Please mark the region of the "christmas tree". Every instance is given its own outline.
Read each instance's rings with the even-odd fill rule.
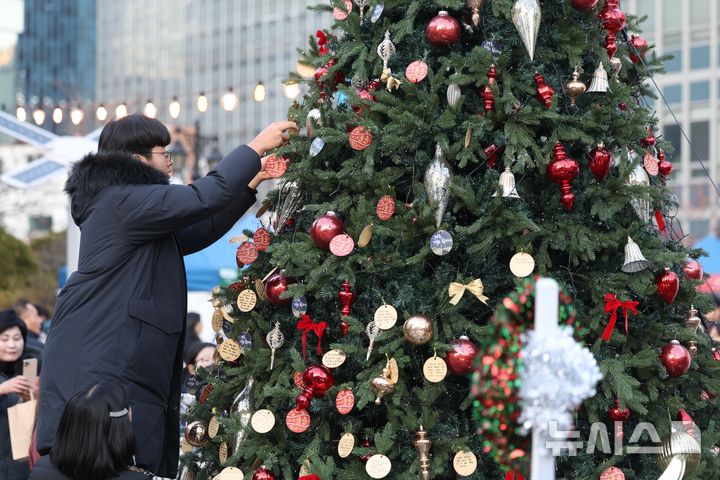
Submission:
[[[717,478],[720,462],[710,451],[718,442],[716,392],[720,390],[711,338],[698,330],[697,312],[708,306],[695,289],[703,274],[672,228],[670,214],[676,206],[665,182],[673,167],[665,155],[673,148],[654,136],[657,120],[643,100],[653,92],[646,80],[662,68],[639,35],[639,19],[624,14],[618,0],[562,0],[540,3],[536,0],[339,0],[319,8],[336,18],[332,29],[318,32],[300,61],[317,69],[308,83],[308,93],[288,114],[308,128],[275,153],[268,168],[283,180],[268,201],[272,221],[238,246],[242,280],[214,292],[214,327],[218,333],[218,366],[192,379],[198,400],[188,414],[186,466],[199,479],[271,478],[368,479],[521,478],[529,474],[530,443],[522,426],[537,425],[539,415],[525,390],[554,388],[569,423],[586,441],[593,425],[602,424],[613,441],[627,437],[643,422],[651,423],[664,440],[671,434],[670,420],[693,420],[702,433],[702,453],[621,454],[583,447],[557,457],[557,479],[656,479],[673,459],[686,466],[684,478]],[[561,286],[559,320],[569,326],[553,345],[532,335],[535,276],[554,278]],[[559,352],[541,359],[520,358],[520,348],[535,341],[541,350]],[[569,375],[584,377],[585,389],[577,399],[566,398],[576,385]],[[652,444],[647,434],[637,443]]]

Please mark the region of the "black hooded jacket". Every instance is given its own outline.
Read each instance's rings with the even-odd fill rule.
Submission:
[[[66,402],[80,389],[101,380],[115,379],[127,389],[133,413],[133,423],[138,447],[137,464],[159,476],[175,477],[179,446],[179,398],[187,293],[185,270],[182,256],[203,249],[223,236],[255,201],[255,192],[247,186],[261,167],[259,156],[246,145],[234,150],[209,174],[190,185],[168,185],[167,175],[123,153],[101,153],[89,155],[75,165],[66,184],[66,192],[70,195],[72,215],[81,232],[79,265],[59,294],[44,354],[37,433],[38,449],[43,455],[50,450],[58,423]]]

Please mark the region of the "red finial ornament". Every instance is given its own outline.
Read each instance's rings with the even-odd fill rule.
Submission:
[[[490,68],[487,75],[488,81],[487,85],[483,87],[482,96],[481,94],[484,104],[484,108],[486,112],[491,111],[494,107],[494,96],[492,92],[492,87],[495,83],[496,73],[495,65],[493,64]]]
[[[657,277],[656,282],[658,293],[666,304],[672,304],[676,297],[679,291],[679,277],[675,272],[671,271],[669,267],[665,267],[662,273]]]
[[[598,181],[602,181],[607,175],[612,164],[612,157],[611,153],[601,142],[597,147],[590,151],[588,157],[588,164],[591,171],[597,180]]]
[[[605,38],[605,47],[609,57],[612,58],[617,51],[616,36],[614,33],[609,33]]]
[[[355,294],[351,291],[351,287],[350,282],[346,280],[342,285],[341,290],[338,295],[339,300],[342,306],[341,313],[343,317],[349,316],[350,314],[351,307],[355,297]],[[348,329],[348,325],[344,318],[341,320],[341,333],[344,338],[347,333]]]
[[[554,147],[553,161],[547,167],[546,173],[548,178],[555,183],[560,185],[562,194],[561,198],[561,202],[568,211],[572,211],[575,197],[571,190],[570,182],[579,174],[579,165],[577,161],[568,157],[561,143],[557,142]]]
[[[657,157],[659,161],[659,173],[664,177],[669,176],[672,171],[672,163],[666,160],[665,154],[662,149],[658,149]]]
[[[536,88],[538,102],[539,101],[544,104],[546,109],[550,109],[553,96],[555,92],[551,86],[547,85],[544,78],[540,73],[536,73],[534,77],[537,85],[537,90]]]
[[[615,399],[613,407],[612,405],[608,411],[609,419],[614,422],[614,428],[615,438],[616,444],[621,443],[624,435],[623,427],[623,423],[629,419],[631,411],[627,408],[621,408],[617,399]]]
[[[630,43],[631,45],[629,58],[633,63],[637,64],[641,63],[641,59],[645,60],[649,47],[648,43],[643,37],[635,35],[631,35]],[[639,52],[640,56],[637,55]]]
[[[612,33],[616,33],[624,29],[625,29],[627,22],[625,14],[620,9],[620,0],[607,0],[603,7],[597,15],[602,23],[602,28]]]

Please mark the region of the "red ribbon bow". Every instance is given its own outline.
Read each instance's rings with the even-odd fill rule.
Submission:
[[[327,326],[327,322],[320,322],[314,323],[308,314],[303,314],[296,327],[298,330],[303,331],[302,338],[303,356],[304,362],[306,359],[306,350],[307,336],[310,331],[314,332],[318,338],[317,351],[318,355],[322,355],[322,350],[321,345],[322,337]]]
[[[316,33],[316,37],[318,38],[317,45],[318,43],[319,51],[320,55],[325,55],[329,53],[329,48],[328,46],[329,42],[328,38],[322,30],[318,30]]]
[[[622,308],[625,321],[625,327],[626,335],[628,335],[628,319],[629,313],[636,315],[638,314],[637,307],[640,302],[630,300],[622,302],[613,294],[607,293],[604,299],[605,303],[605,312],[606,314],[611,312],[611,317],[602,335],[602,340],[609,341],[617,320],[617,312],[618,308]]]

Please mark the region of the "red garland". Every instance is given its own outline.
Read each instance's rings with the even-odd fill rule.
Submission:
[[[318,39],[317,43],[319,48],[319,52],[321,56],[325,55],[330,53],[329,46],[329,39],[321,29],[316,32],[316,36]]]
[[[635,315],[639,314],[636,307],[639,305],[639,301],[634,301],[630,300],[622,302],[613,294],[608,293],[605,297],[605,314],[612,312],[610,319],[602,335],[602,340],[609,341],[617,320],[617,312],[618,308],[622,308],[625,321],[625,327],[626,335],[628,335],[628,317],[630,312]]]
[[[302,338],[303,356],[303,360],[306,361],[306,350],[307,336],[310,331],[314,332],[318,338],[317,351],[318,355],[322,356],[322,344],[321,346],[322,337],[327,326],[327,322],[320,322],[314,323],[308,314],[303,314],[296,327],[298,330],[303,331]]]

